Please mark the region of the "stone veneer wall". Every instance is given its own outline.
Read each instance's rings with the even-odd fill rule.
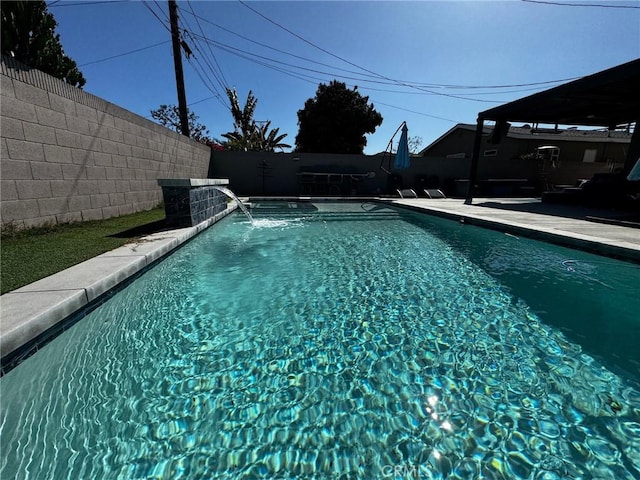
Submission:
[[[173,227],[187,227],[194,226],[224,211],[227,207],[228,196],[217,189],[215,185],[223,186],[229,184],[227,179],[182,179],[170,180],[162,179],[157,182],[162,188],[167,225]]]
[[[20,65],[10,58],[2,57],[0,68],[0,102],[1,194],[0,215],[3,228],[9,223],[18,228],[108,218],[153,208],[162,202],[162,192],[156,181],[160,178],[207,178],[211,156],[210,148],[158,125],[142,117],[39,71]]]

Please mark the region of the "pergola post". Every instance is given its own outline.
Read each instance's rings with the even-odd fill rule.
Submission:
[[[639,125],[640,121],[636,120],[626,160],[624,166],[624,174],[625,178],[631,171],[640,156],[640,130]]]
[[[469,182],[465,204],[471,205],[473,198],[473,191],[477,178],[477,174],[479,159],[479,155],[484,125],[484,118],[480,115],[477,120],[477,126],[475,134],[469,177]]]

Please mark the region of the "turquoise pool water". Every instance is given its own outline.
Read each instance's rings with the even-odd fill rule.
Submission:
[[[0,478],[66,479],[87,478],[290,478],[345,479],[410,478],[623,479],[640,477],[640,355],[638,351],[640,270],[634,265],[370,203],[263,205],[254,211],[258,225],[253,226],[240,214],[226,218],[153,268],[1,379]]]

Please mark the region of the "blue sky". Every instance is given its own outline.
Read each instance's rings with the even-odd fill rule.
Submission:
[[[234,86],[243,104],[250,89],[258,99],[255,120],[269,120],[288,136],[285,141],[293,145],[297,131],[297,112],[315,93],[318,85],[338,78],[368,97],[385,120],[369,138],[365,153],[382,152],[402,121],[407,121],[410,136],[420,136],[425,147],[458,122],[474,123],[478,112],[562,83],[555,81],[581,77],[640,57],[640,1],[528,1],[320,2],[226,2],[178,1],[181,27],[187,31],[185,38],[194,54],[184,65],[187,102],[215,138],[232,129],[232,120],[222,85]],[[80,66],[87,81],[85,90],[145,117],[161,104],[177,104],[166,1],[48,1],[56,18],[63,48]],[[566,6],[561,3],[578,3],[582,6]]]

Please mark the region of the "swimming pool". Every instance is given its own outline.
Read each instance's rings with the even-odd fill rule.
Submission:
[[[640,270],[634,265],[372,203],[290,203],[257,205],[255,227],[239,214],[228,217],[155,266],[2,379],[1,478],[632,478],[640,476],[640,358],[637,352]]]

